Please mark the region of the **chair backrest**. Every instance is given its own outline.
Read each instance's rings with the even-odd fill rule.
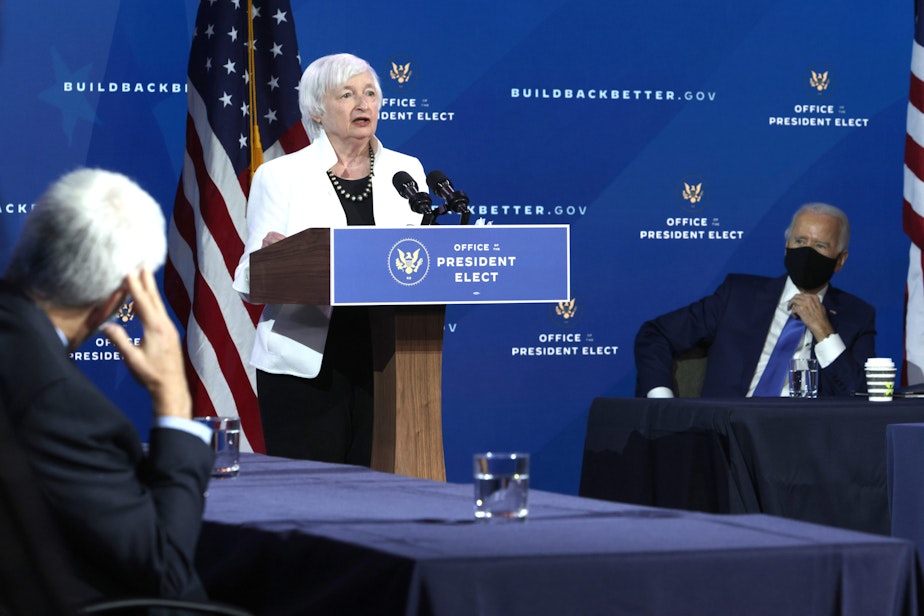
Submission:
[[[675,358],[673,365],[673,387],[677,397],[700,397],[706,370],[707,360],[707,347],[697,346]]]

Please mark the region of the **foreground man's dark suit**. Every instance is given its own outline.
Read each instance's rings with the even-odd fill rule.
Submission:
[[[5,281],[0,281],[0,392],[16,436],[26,452],[41,489],[62,532],[66,547],[73,557],[75,571],[86,586],[82,599],[129,596],[206,597],[193,566],[212,459],[211,449],[200,439],[177,429],[152,429],[149,455],[144,454],[134,425],[76,367],[48,317],[25,294]]]
[[[787,277],[769,278],[761,276],[730,274],[714,294],[683,308],[666,314],[643,324],[635,340],[635,355],[638,374],[636,395],[644,396],[653,388],[659,386],[671,387],[672,377],[671,370],[672,358],[701,344],[708,347],[708,359],[701,396],[706,397],[746,397]],[[872,306],[855,296],[829,286],[823,301],[832,326],[842,339],[847,349],[830,365],[819,372],[819,396],[845,396],[857,391],[865,391],[864,362],[875,354],[875,312]]]

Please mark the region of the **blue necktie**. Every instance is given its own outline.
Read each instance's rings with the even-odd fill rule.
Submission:
[[[793,356],[805,332],[805,326],[802,321],[790,316],[782,330],[763,373],[753,394],[754,397],[779,397],[782,391],[784,383],[788,377],[788,369],[789,361]]]

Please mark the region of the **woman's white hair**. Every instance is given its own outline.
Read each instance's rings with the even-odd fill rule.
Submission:
[[[371,66],[364,60],[352,54],[341,53],[322,57],[312,62],[303,73],[299,86],[299,106],[302,116],[302,120],[309,137],[313,142],[323,131],[321,124],[313,118],[324,116],[324,97],[331,90],[342,85],[357,75],[368,72],[372,75],[376,96],[381,100],[382,92],[378,76]]]
[[[38,200],[26,219],[11,258],[6,277],[20,284],[37,297],[63,307],[83,307],[95,305],[104,300],[121,285],[126,275],[144,268],[154,271],[164,264],[166,253],[166,227],[164,215],[158,203],[135,182],[118,173],[97,169],[81,169],[67,174],[52,184]]]

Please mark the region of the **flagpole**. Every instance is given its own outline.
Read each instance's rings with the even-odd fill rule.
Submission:
[[[255,53],[253,0],[247,0],[248,20],[248,73],[250,77],[248,84],[248,93],[250,108],[249,126],[250,150],[250,168],[248,188],[255,172],[263,161],[263,151],[257,117],[257,104],[255,58]]]

